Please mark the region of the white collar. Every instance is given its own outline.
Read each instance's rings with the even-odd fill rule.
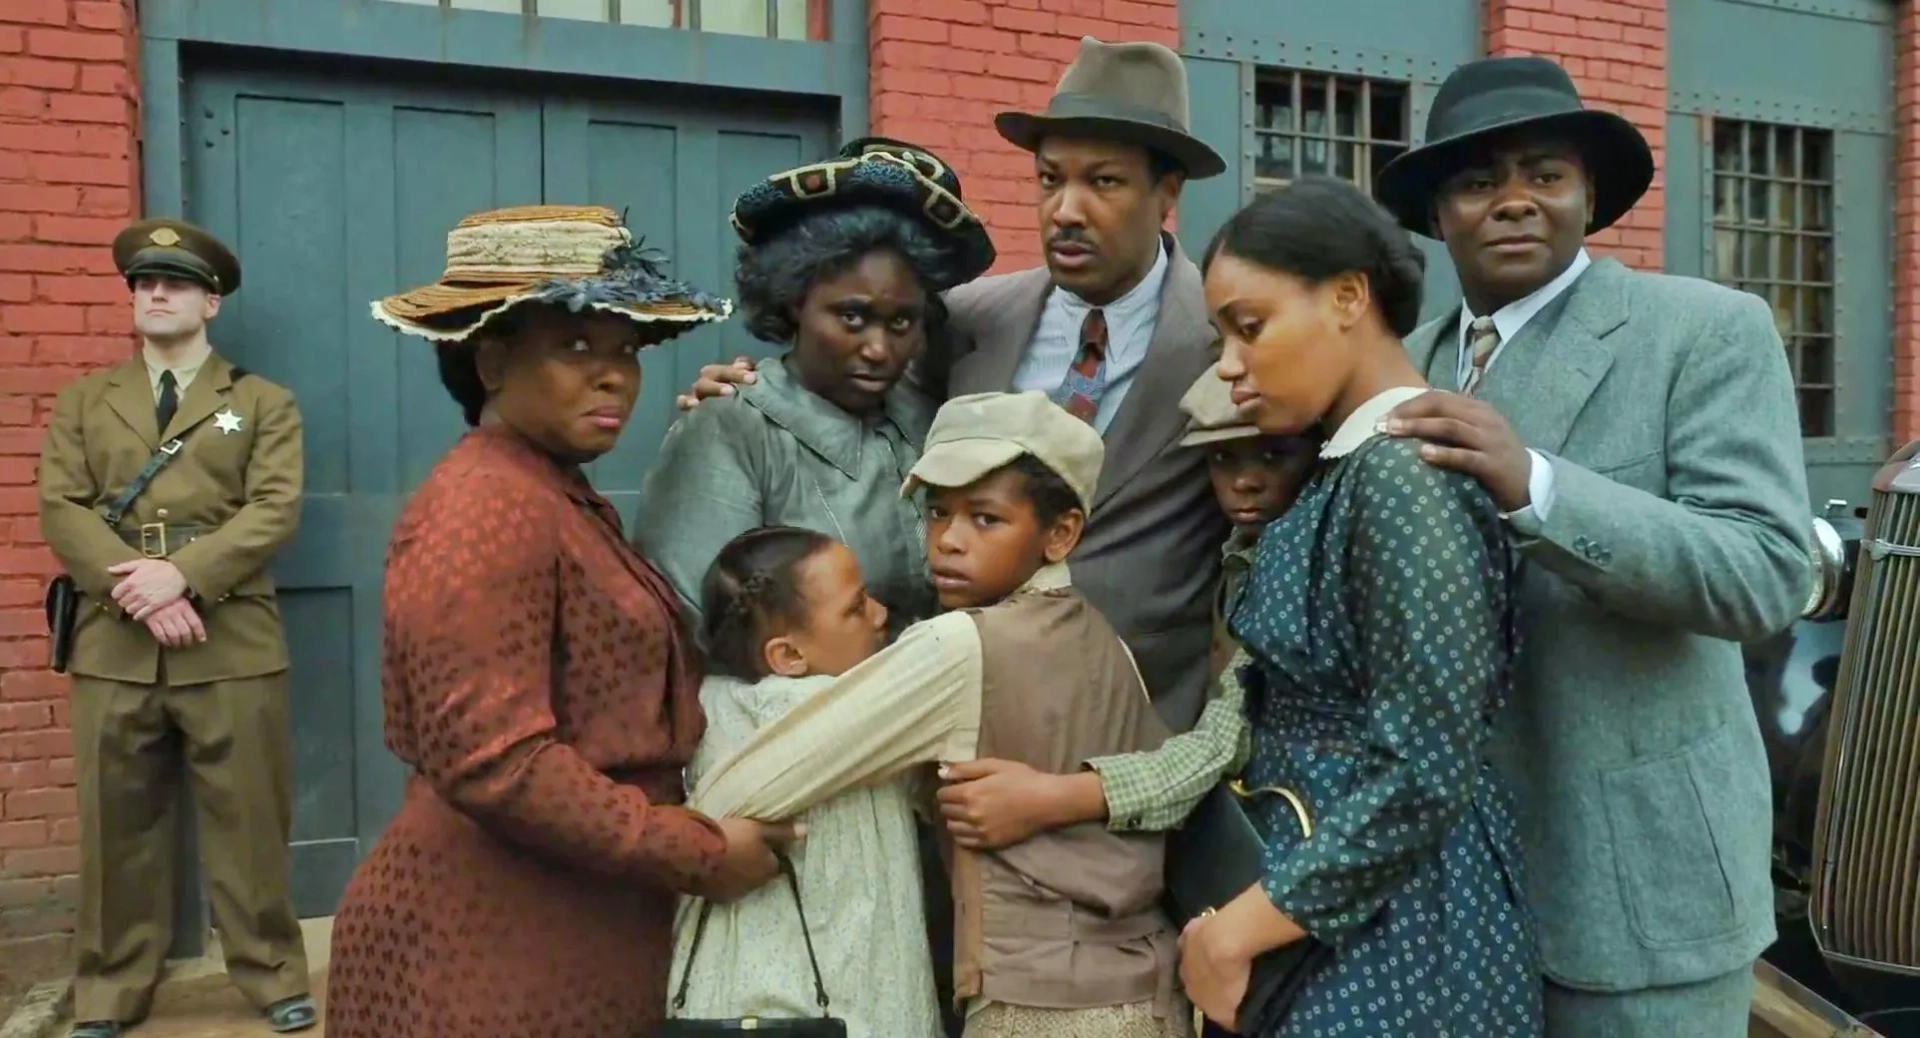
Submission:
[[[1319,457],[1327,459],[1343,457],[1351,453],[1376,435],[1384,433],[1382,426],[1387,414],[1403,403],[1430,391],[1428,387],[1403,386],[1386,389],[1364,402],[1349,415],[1321,448]]]
[[[1491,315],[1502,345],[1512,340],[1532,318],[1567,290],[1591,265],[1592,261],[1586,249],[1582,247],[1567,268],[1545,285],[1524,297],[1500,308]],[[1463,337],[1468,335],[1475,316],[1463,301],[1460,313],[1459,327]]]
[[[1064,288],[1056,287],[1064,302],[1075,308],[1100,309],[1108,314],[1110,326],[1112,316],[1135,312],[1158,304],[1168,268],[1168,251],[1162,239],[1157,245],[1156,259],[1145,276],[1124,295],[1103,307],[1097,307]]]

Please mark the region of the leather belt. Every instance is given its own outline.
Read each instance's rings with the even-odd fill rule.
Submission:
[[[211,532],[212,528],[196,525],[186,525],[155,522],[145,524],[133,529],[124,528],[118,531],[123,541],[140,552],[146,558],[164,558],[200,537]]]

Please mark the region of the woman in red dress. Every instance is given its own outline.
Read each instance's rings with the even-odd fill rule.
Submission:
[[[529,1038],[648,1035],[662,1016],[675,894],[735,898],[778,874],[770,846],[788,834],[753,822],[712,821],[682,809],[681,771],[703,733],[695,650],[677,621],[671,587],[625,542],[616,513],[588,484],[579,466],[611,450],[639,392],[639,350],[729,312],[729,304],[661,276],[609,210],[534,206],[469,216],[450,234],[448,271],[441,282],[373,304],[376,318],[436,343],[442,379],[474,427],[435,467],[402,511],[393,532],[385,575],[383,681],[387,745],[411,770],[402,807],[353,878],[336,913],[327,1009],[329,1038]]]

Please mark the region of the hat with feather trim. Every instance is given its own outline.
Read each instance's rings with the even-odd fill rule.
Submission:
[[[604,207],[542,205],[505,208],[468,215],[448,234],[446,268],[438,281],[371,303],[373,317],[402,332],[440,343],[464,341],[499,316],[524,303],[545,303],[580,313],[590,310],[619,314],[640,326],[647,346],[666,341],[702,324],[723,320],[732,314],[732,303],[662,273],[666,257],[632,236],[620,215]]]
[[[956,260],[955,285],[969,282],[987,271],[997,255],[983,222],[963,203],[961,184],[952,168],[922,147],[887,138],[871,137],[849,142],[834,159],[780,172],[746,190],[736,201],[730,218],[734,230],[743,243],[753,247],[777,236],[811,211],[862,205],[881,205],[926,223],[949,246]]]

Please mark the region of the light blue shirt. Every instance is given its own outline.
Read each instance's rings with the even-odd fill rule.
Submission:
[[[1583,247],[1567,269],[1536,291],[1497,310],[1491,316],[1499,336],[1497,346],[1485,363],[1485,370],[1491,370],[1508,344],[1517,336],[1529,321],[1572,286],[1592,263],[1588,253]],[[1508,516],[1526,525],[1529,519],[1544,523],[1552,506],[1554,491],[1554,472],[1550,461],[1543,454],[1528,448],[1531,463],[1529,475],[1529,504]],[[1461,308],[1457,344],[1457,385],[1464,386],[1471,367],[1470,328],[1476,318],[1464,303]]]
[[[1157,321],[1161,294],[1168,266],[1168,254],[1163,240],[1153,266],[1135,287],[1108,306],[1102,307],[1108,327],[1105,386],[1092,425],[1103,434],[1117,414],[1137,370],[1146,357]],[[1036,391],[1051,393],[1063,383],[1080,349],[1080,333],[1087,314],[1096,308],[1065,289],[1055,285],[1044,303],[1041,319],[1015,373],[1012,384],[1015,392]]]

